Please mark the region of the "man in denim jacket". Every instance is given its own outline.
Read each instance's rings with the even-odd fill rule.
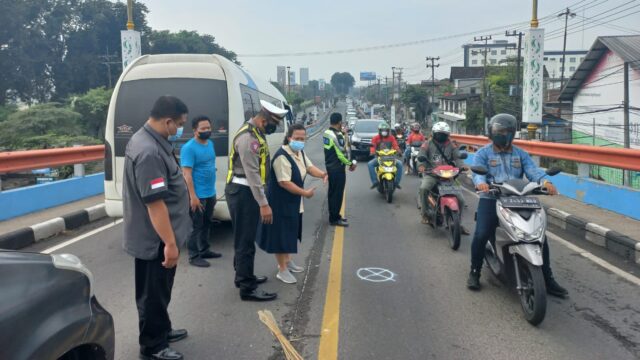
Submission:
[[[471,270],[467,284],[468,288],[472,290],[480,290],[479,280],[487,241],[495,235],[498,220],[496,212],[496,198],[489,194],[488,176],[494,182],[504,182],[511,179],[519,179],[525,176],[531,181],[537,181],[544,176],[545,172],[536,165],[526,151],[512,145],[516,128],[516,120],[514,116],[507,114],[498,114],[493,117],[489,124],[489,135],[492,142],[479,150],[474,156],[474,165],[486,167],[490,172],[487,176],[474,174],[473,179],[476,189],[482,193],[478,205],[476,227],[472,243],[471,260]],[[558,284],[553,277],[550,265],[548,241],[543,243],[543,258],[544,262],[542,267],[548,294],[561,297],[567,296],[568,291]],[[557,194],[556,188],[549,182],[545,180],[545,186],[551,196]]]

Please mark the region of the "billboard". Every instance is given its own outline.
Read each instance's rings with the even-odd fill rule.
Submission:
[[[543,61],[544,47],[544,30],[535,28],[530,29],[525,38],[525,43],[523,60],[524,66],[522,107],[522,122],[527,123],[540,124],[542,121],[543,99],[543,73],[544,65]]]
[[[360,72],[360,80],[363,81],[375,81],[376,79],[376,73],[374,72]]]
[[[141,33],[133,30],[125,30],[121,32],[122,59],[123,69],[125,69],[134,60],[141,56]]]

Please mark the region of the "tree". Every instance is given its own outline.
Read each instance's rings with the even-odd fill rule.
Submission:
[[[75,144],[85,144],[94,143],[98,141],[85,135],[80,125],[82,116],[78,113],[57,103],[46,103],[48,104],[35,105],[27,109],[11,114],[6,121],[0,123],[0,149],[9,150],[32,149],[38,149],[62,146],[71,146]]]
[[[426,117],[429,113],[430,109],[427,98],[428,94],[424,87],[417,85],[407,85],[403,92],[402,92],[400,96],[400,100],[405,104],[414,108],[416,115],[416,120],[421,123],[425,123]]]
[[[104,139],[107,115],[110,101],[113,90],[102,87],[93,89],[82,95],[71,98],[71,108],[82,116],[81,123],[84,127],[84,133],[92,137],[100,139]]]
[[[355,84],[355,80],[351,74],[347,72],[337,72],[332,75],[330,83],[339,95],[346,95],[349,91]]]
[[[286,95],[287,102],[288,104],[293,105],[294,109],[298,110],[300,109],[300,105],[304,102],[304,99],[296,92],[291,92]]]
[[[471,105],[467,107],[466,116],[465,122],[464,122],[467,133],[476,134],[482,134],[484,131],[484,119],[480,105]]]
[[[176,33],[172,33],[167,30],[162,31],[154,31],[150,34],[149,41],[150,48],[148,52],[152,54],[169,53],[209,54],[219,54],[234,62],[240,64],[237,60],[237,55],[232,51],[226,49],[215,42],[215,37],[207,34],[200,34],[196,31],[189,31],[183,30]]]

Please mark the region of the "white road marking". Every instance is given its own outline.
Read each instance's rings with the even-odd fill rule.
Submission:
[[[95,229],[88,232],[66,241],[52,247],[46,249],[41,252],[44,254],[49,254],[53,252],[68,246],[84,239],[91,236],[96,234],[122,223],[123,219],[119,219],[111,223]]]
[[[547,231],[547,237],[563,245],[567,248],[586,258],[605,269],[615,274],[636,285],[640,286],[640,278],[623,270],[582,248],[572,243],[549,231]],[[474,192],[463,187],[463,190],[479,198],[479,195]]]

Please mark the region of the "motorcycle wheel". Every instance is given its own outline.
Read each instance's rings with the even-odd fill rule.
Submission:
[[[521,304],[525,318],[530,324],[536,326],[544,320],[546,313],[546,287],[541,267],[536,266],[521,258],[518,258],[518,266],[521,284],[522,288],[519,295]]]
[[[459,248],[460,244],[461,233],[460,228],[460,217],[458,212],[451,211],[447,211],[447,217],[446,222],[449,233],[449,243],[452,250],[456,250]]]
[[[393,182],[389,180],[385,180],[384,189],[386,199],[388,203],[392,203],[393,199],[393,197],[394,187],[395,187]]]

